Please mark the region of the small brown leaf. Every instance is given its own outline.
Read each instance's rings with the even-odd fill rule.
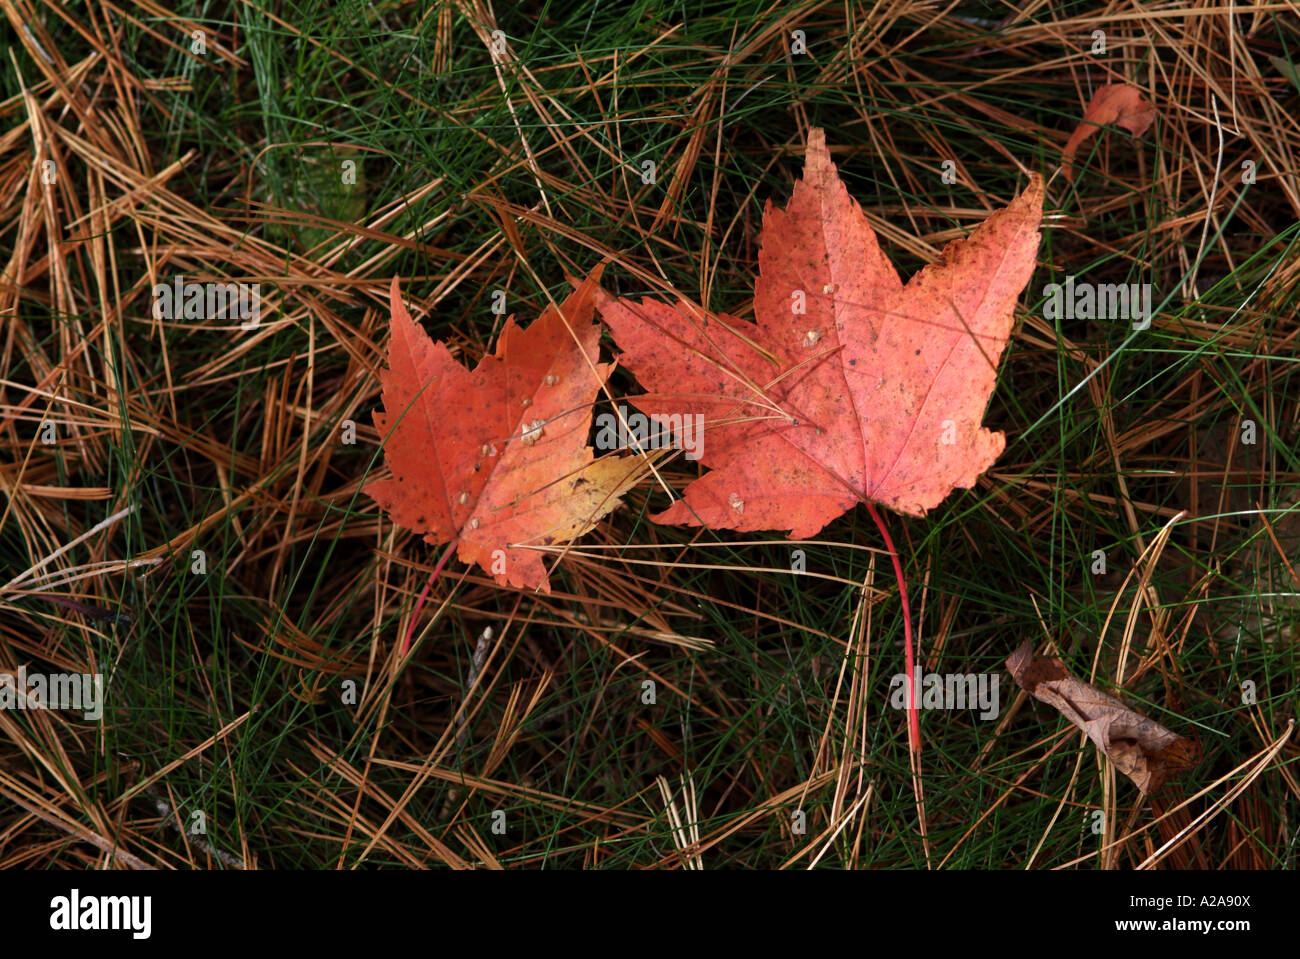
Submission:
[[[1007,659],[1006,667],[1019,686],[1039,700],[1052,706],[1083,731],[1106,756],[1147,795],[1156,790],[1169,778],[1189,768],[1200,760],[1197,742],[1178,735],[1132,709],[1121,701],[1072,676],[1058,658],[1032,657],[1033,643],[1027,640]]]
[[[1155,118],[1155,108],[1142,94],[1140,90],[1127,84],[1110,84],[1099,88],[1085,109],[1082,120],[1076,127],[1063,150],[1062,173],[1069,182],[1073,180],[1073,159],[1078,147],[1102,126],[1112,123],[1119,126],[1135,136],[1139,136],[1147,130]]]

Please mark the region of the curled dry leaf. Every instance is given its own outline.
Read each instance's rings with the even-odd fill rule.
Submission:
[[[942,258],[902,283],[858,203],[850,196],[830,157],[822,129],[809,133],[804,173],[785,209],[766,205],[754,302],[756,322],[707,313],[690,304],[621,299],[598,291],[597,306],[622,352],[621,360],[651,393],[631,399],[648,415],[702,414],[707,438],[700,459],[711,471],[685,488],[684,498],[653,518],[657,522],[742,530],[790,529],[792,539],[807,538],[859,502],[870,500],[911,516],[922,516],[957,488],[970,488],[1003,451],[1005,437],[980,425],[1014,321],[1014,307],[1035,266],[1043,199],[1042,179],[1034,175],[1023,193],[942,251]]]
[[[1098,89],[1085,110],[1082,120],[1076,127],[1063,150],[1062,172],[1068,181],[1073,181],[1073,159],[1079,147],[1102,126],[1112,123],[1119,126],[1135,136],[1139,136],[1149,128],[1155,117],[1155,107],[1145,98],[1140,90],[1128,84],[1109,84]]]
[[[550,590],[542,553],[525,547],[566,543],[590,529],[638,479],[640,470],[635,457],[606,455],[596,460],[587,442],[593,403],[611,368],[598,362],[599,327],[593,316],[593,295],[601,272],[599,267],[558,307],[550,307],[524,331],[509,318],[492,355],[486,355],[472,371],[461,366],[442,342],[435,342],[415,325],[401,299],[397,277],[390,290],[391,328],[388,369],[381,373],[384,409],[373,414],[392,476],[372,481],[362,491],[376,500],[399,526],[421,533],[432,546],[456,540],[459,560],[478,564],[501,584]]]
[[[1121,701],[1072,676],[1059,658],[1032,656],[1033,644],[1027,640],[1007,659],[1006,667],[1019,686],[1039,700],[1052,706],[1087,734],[1090,740],[1146,795],[1158,789],[1169,778],[1199,762],[1199,747],[1195,741],[1178,735],[1132,709]]]

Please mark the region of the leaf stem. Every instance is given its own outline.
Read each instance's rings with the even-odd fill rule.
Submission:
[[[899,556],[885,524],[874,503],[866,501],[867,508],[882,536],[893,563],[897,583],[899,588],[905,639],[905,663],[907,678],[907,692],[909,745],[911,752],[919,754],[921,746],[918,709],[914,700],[916,687],[912,632],[907,591]]]
[[[458,543],[458,538],[451,541],[432,571],[418,599],[409,621],[408,626],[399,651],[399,657],[405,656],[411,643],[420,612],[431,590],[432,586],[450,558]]]

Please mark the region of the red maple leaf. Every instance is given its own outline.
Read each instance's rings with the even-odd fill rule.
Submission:
[[[1005,438],[980,426],[1012,326],[1014,306],[1034,268],[1043,195],[1041,179],[1035,174],[1025,192],[942,252],[942,258],[902,284],[858,204],[850,197],[831,161],[821,129],[809,134],[804,175],[785,210],[766,205],[754,300],[756,323],[708,313],[683,301],[674,307],[648,298],[637,302],[597,293],[597,306],[622,352],[621,360],[650,392],[631,400],[648,414],[702,414],[707,432],[699,460],[711,470],[686,488],[684,498],[651,519],[660,522],[742,530],[788,529],[792,538],[808,538],[858,502],[876,502],[916,517],[938,504],[956,487],[969,488],[1003,451]]]
[[[586,531],[615,506],[641,473],[633,456],[605,456],[595,460],[587,441],[593,402],[612,368],[596,362],[600,329],[593,319],[593,299],[600,273],[599,267],[558,308],[551,306],[524,331],[508,318],[493,355],[486,355],[472,371],[461,366],[442,342],[435,343],[416,326],[401,300],[397,277],[392,281],[389,368],[381,373],[384,409],[373,414],[392,476],[371,481],[362,491],[375,499],[398,525],[422,533],[429,544],[455,543],[460,560],[478,564],[500,583],[551,591],[541,551],[526,547],[566,543]]]
[[[810,131],[803,177],[785,210],[765,206],[754,302],[756,322],[709,314],[683,301],[674,307],[646,298],[639,303],[598,293],[597,305],[629,367],[650,393],[632,400],[648,414],[675,417],[699,413],[707,421],[704,448],[693,451],[711,471],[688,485],[682,498],[652,520],[740,530],[788,529],[792,538],[808,538],[859,502],[865,502],[889,549],[900,591],[908,682],[909,746],[920,753],[919,719],[912,691],[915,672],[906,584],[899,558],[875,502],[917,517],[940,502],[956,487],[970,488],[1004,449],[1004,436],[982,428],[983,415],[1014,320],[1014,305],[1034,269],[1043,196],[1042,179],[1034,175],[1024,193],[943,251],[942,257],[902,285],[861,209],[840,181],[820,130]]]

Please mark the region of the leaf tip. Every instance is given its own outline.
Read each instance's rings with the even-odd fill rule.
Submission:
[[[400,277],[395,274],[391,282],[389,295],[390,303],[390,318],[392,322],[412,322],[410,315],[405,306],[400,293]]]

